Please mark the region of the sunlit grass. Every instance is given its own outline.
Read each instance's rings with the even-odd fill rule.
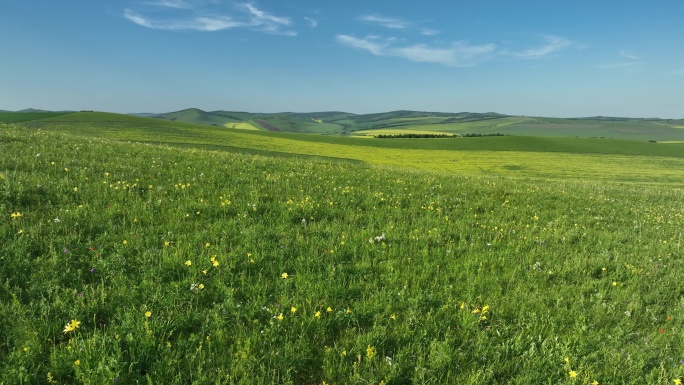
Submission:
[[[684,314],[681,289],[683,259],[684,191],[677,186],[619,185],[606,180],[522,180],[499,176],[448,175],[400,171],[401,159],[388,160],[392,168],[338,162],[233,154],[90,139],[0,125],[0,363],[0,383],[59,384],[159,383],[164,384],[244,383],[249,384],[497,384],[672,384],[684,375],[681,345]],[[587,164],[584,156],[554,159],[598,172],[600,163],[611,173],[628,173],[622,160]],[[663,180],[677,177],[674,165],[653,163]]]

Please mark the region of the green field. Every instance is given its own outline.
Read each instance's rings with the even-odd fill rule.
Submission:
[[[63,115],[71,113],[69,112],[12,112],[0,111],[0,123],[12,123],[32,121],[42,119]]]
[[[228,123],[245,123],[259,126],[258,121],[266,122],[270,127],[260,127],[264,130],[314,134],[369,136],[431,133],[452,134],[500,134],[520,136],[605,138],[647,141],[684,141],[684,120],[655,119],[636,119],[613,117],[569,118],[556,118],[517,116],[510,116],[493,113],[445,113],[410,111],[397,111],[361,115],[339,112],[301,113],[255,113],[220,111],[208,112],[196,109],[190,109],[161,115],[157,118],[196,124],[221,125]]]
[[[430,139],[374,139],[259,131],[105,113],[83,112],[0,126],[0,329],[0,384],[484,384],[672,384],[684,377],[684,291],[679,289],[684,275],[684,143],[657,143],[616,139],[518,136]]]
[[[277,154],[282,153],[355,160],[382,166],[452,174],[502,176],[525,179],[598,180],[638,183],[660,183],[680,185],[684,179],[684,146],[680,143],[667,144],[609,139],[546,137],[494,137],[409,140],[395,139],[367,139],[333,136],[307,135],[238,130],[105,113],[79,113],[27,123],[29,127],[118,140],[214,149],[252,151]]]

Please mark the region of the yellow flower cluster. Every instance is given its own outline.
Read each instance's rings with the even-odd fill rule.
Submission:
[[[76,320],[71,320],[71,322],[67,323],[63,331],[65,334],[73,331],[79,328],[81,323],[80,321]]]

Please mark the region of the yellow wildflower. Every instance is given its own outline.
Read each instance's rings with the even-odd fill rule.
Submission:
[[[281,278],[283,279],[287,279],[288,277],[288,273],[285,272],[281,274]]]
[[[277,317],[278,320],[281,321],[285,318],[284,317],[282,313],[280,313]]]
[[[392,314],[388,317],[391,318],[389,319],[396,320],[397,316],[396,318],[396,314]]]
[[[75,330],[79,328],[81,322],[77,320],[72,320],[72,321],[66,324],[64,329],[63,331],[65,334]]]
[[[316,313],[314,315],[315,318],[319,318],[321,317],[321,313],[320,311],[316,311]]]
[[[204,289],[205,286],[204,285],[200,283],[198,286],[198,287],[200,290]]]
[[[187,260],[185,263],[186,266],[191,266],[192,264],[191,260]]]
[[[573,378],[577,377],[577,372],[573,370],[569,371],[569,375],[572,379]]]
[[[15,212],[10,215],[12,219],[17,219],[23,216],[20,212]]]
[[[79,366],[81,364],[80,359],[76,359],[78,360],[74,361],[74,365]]]
[[[145,317],[147,318],[151,317],[152,314],[151,311],[146,311],[145,313]]]
[[[293,314],[297,312],[297,308],[294,306],[292,306],[291,309],[291,311]]]
[[[329,313],[333,311],[334,310],[330,307],[327,307],[326,311]]]
[[[681,379],[677,378],[678,379],[674,379],[673,381],[675,385],[681,385],[682,383]]]
[[[368,346],[366,350],[366,355],[368,359],[372,359],[376,354],[376,348],[369,345]]]

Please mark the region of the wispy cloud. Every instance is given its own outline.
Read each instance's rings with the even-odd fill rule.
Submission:
[[[416,22],[410,22],[400,18],[389,17],[377,15],[363,15],[358,18],[364,22],[381,26],[386,28],[393,29],[415,29],[419,30],[422,35],[430,36],[439,34],[440,32],[436,30],[422,27],[418,26]]]
[[[190,19],[171,21],[157,21],[147,18],[128,9],[123,12],[125,18],[141,26],[153,29],[166,30],[186,30],[209,31],[217,31],[240,27],[248,27],[251,25],[241,22],[235,21],[228,17],[222,16],[195,17]]]
[[[644,63],[641,58],[633,53],[625,50],[621,50],[619,55],[622,60],[608,63],[603,63],[595,65],[595,68],[604,69],[631,69],[635,67],[639,66]]]
[[[147,28],[163,30],[186,30],[209,31],[218,31],[237,28],[246,28],[266,33],[295,36],[296,32],[288,28],[292,23],[291,18],[272,15],[258,8],[253,3],[241,3],[236,6],[236,15],[230,16],[219,14],[202,9],[194,9],[182,17],[174,19],[164,19],[147,17],[130,9],[125,9],[123,16],[131,22]],[[159,0],[154,4],[172,8],[185,9],[194,8],[182,0]],[[183,7],[185,3],[189,7]]]
[[[545,45],[518,52],[513,52],[512,55],[518,57],[529,60],[540,59],[558,52],[570,46],[572,42],[561,37],[555,36],[544,36]]]
[[[394,29],[405,29],[409,28],[410,24],[402,19],[372,15],[364,15],[360,17],[359,16],[359,20],[366,22],[380,25],[387,28]]]
[[[642,62],[638,61],[633,61],[631,62],[625,62],[605,63],[596,65],[595,67],[601,69],[608,69],[629,68],[638,66],[642,64]]]
[[[316,28],[318,25],[318,21],[314,19],[308,17],[304,17],[304,20],[307,21],[312,28]]]
[[[633,53],[628,51],[622,50],[620,52],[620,56],[626,59],[633,60],[641,60],[641,58]]]
[[[459,41],[444,47],[438,47],[421,44],[417,44],[401,46],[392,45],[395,40],[390,38],[382,38],[375,36],[367,36],[363,39],[348,35],[337,35],[336,38],[338,42],[353,48],[367,51],[377,56],[387,56],[398,57],[417,62],[422,62],[439,64],[452,67],[466,67],[474,65],[495,53],[496,47],[494,44],[477,45],[471,45],[466,42]]]
[[[149,4],[159,6],[171,8],[182,9],[189,9],[193,8],[192,5],[183,0],[159,0],[155,1],[150,1]]]

